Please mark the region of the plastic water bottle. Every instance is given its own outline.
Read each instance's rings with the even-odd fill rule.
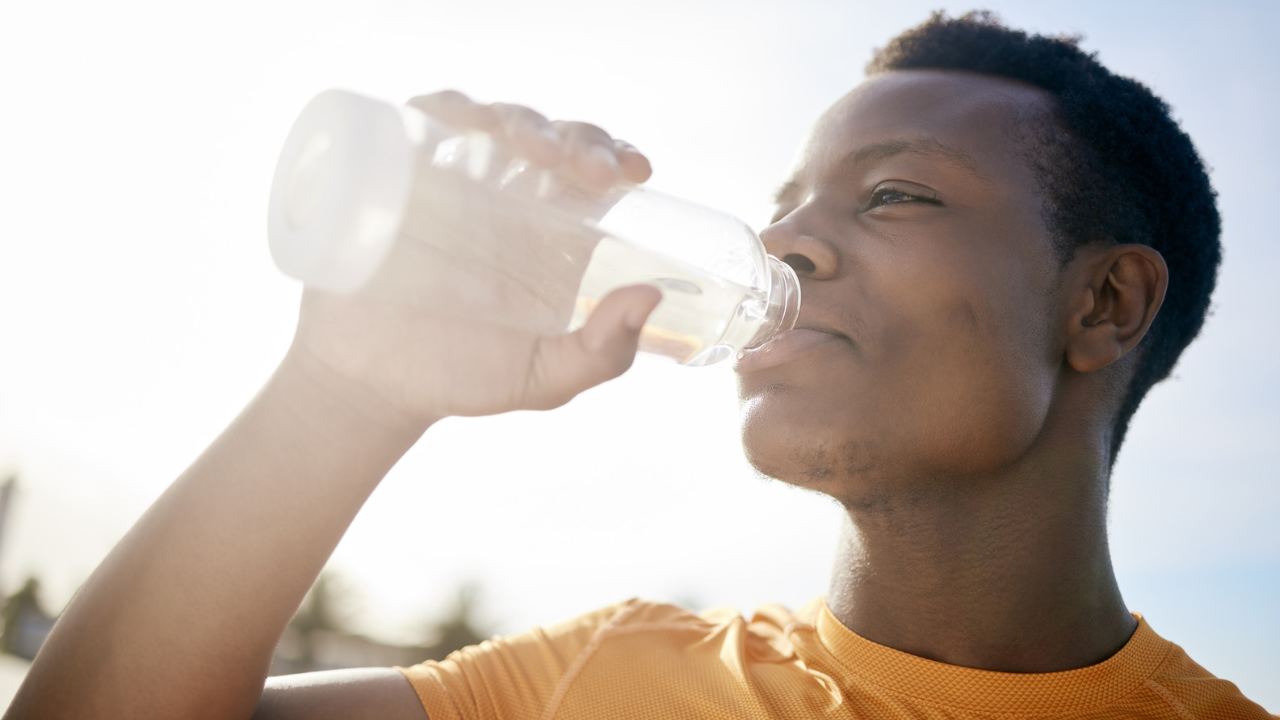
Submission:
[[[619,186],[598,196],[569,186],[553,172],[504,155],[487,134],[455,132],[415,108],[401,107],[346,91],[332,90],[319,94],[303,109],[286,140],[275,171],[268,212],[269,245],[278,268],[309,286],[336,293],[356,292],[384,267],[398,242],[430,255],[427,266],[436,270],[420,281],[439,290],[437,305],[442,311],[554,334],[581,327],[603,296],[617,287],[644,283],[657,286],[664,296],[641,332],[640,349],[692,366],[715,364],[794,327],[800,304],[799,284],[793,269],[768,254],[748,225],[731,216],[635,185]]]

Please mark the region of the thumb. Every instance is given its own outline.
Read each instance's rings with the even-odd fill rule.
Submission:
[[[541,337],[536,347],[527,387],[526,402],[531,409],[550,409],[564,404],[581,392],[620,375],[632,365],[637,349],[641,329],[650,314],[662,299],[661,291],[651,285],[635,285],[616,289],[602,299],[583,327],[573,333]]]

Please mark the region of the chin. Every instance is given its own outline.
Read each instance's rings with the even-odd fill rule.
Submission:
[[[850,426],[851,418],[847,415],[832,417],[811,403],[796,402],[779,396],[781,390],[743,400],[741,438],[746,459],[760,473],[771,478],[840,498],[848,494],[851,484],[858,485],[863,478],[880,475],[883,470],[879,443],[860,428]]]

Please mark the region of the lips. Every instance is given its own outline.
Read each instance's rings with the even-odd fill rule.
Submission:
[[[734,365],[734,371],[742,374],[755,372],[782,364],[829,344],[846,342],[841,336],[818,330],[803,328],[797,328],[781,334],[758,348],[745,351]]]

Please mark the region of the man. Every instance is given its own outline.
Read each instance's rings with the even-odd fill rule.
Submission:
[[[805,303],[796,329],[739,361],[744,449],[761,473],[836,497],[847,510],[846,531],[828,594],[794,613],[770,606],[748,619],[634,601],[405,670],[376,669],[274,679],[261,691],[275,642],[345,528],[387,469],[439,417],[556,406],[629,367],[644,320],[660,298],[654,287],[625,287],[606,298],[579,333],[548,338],[439,315],[396,282],[417,260],[408,244],[368,289],[352,296],[305,295],[294,346],[262,393],[120,543],[67,609],[9,711],[15,717],[271,718],[485,718],[880,717],[1261,718],[1267,713],[1198,666],[1124,607],[1111,570],[1104,527],[1110,467],[1135,408],[1201,328],[1220,254],[1214,195],[1191,143],[1147,89],[1109,73],[1069,41],[1025,36],[979,14],[952,20],[939,16],[897,38],[871,62],[869,79],[820,118],[779,198],[778,213],[762,238],[801,278]],[[563,172],[588,189],[648,178],[648,161],[632,148],[581,122],[551,124],[524,107],[477,105],[454,93],[416,101],[443,120],[491,132],[514,151]]]

